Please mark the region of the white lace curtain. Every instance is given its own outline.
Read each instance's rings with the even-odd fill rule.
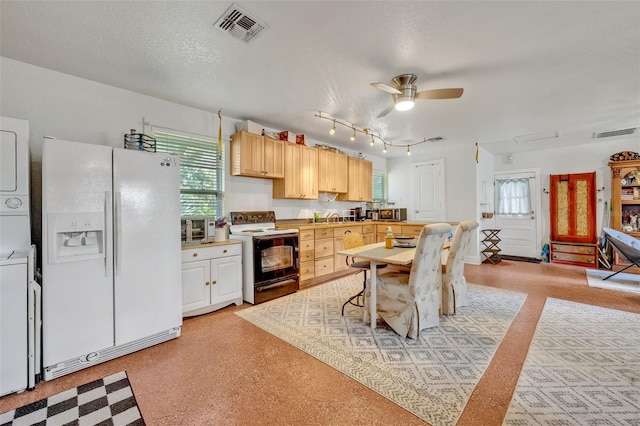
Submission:
[[[513,179],[500,179],[496,180],[497,207],[497,214],[508,215],[514,215],[529,214],[532,212],[530,196],[530,183],[528,178],[517,178]]]

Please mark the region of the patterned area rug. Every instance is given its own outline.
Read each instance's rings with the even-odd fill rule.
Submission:
[[[504,424],[509,425],[640,425],[640,315],[550,298],[546,302]]]
[[[585,269],[589,286],[594,287],[640,293],[640,275],[624,273],[625,272],[619,273],[612,277],[606,280],[602,279],[614,273],[615,271],[590,269]]]
[[[145,425],[125,371],[115,374],[60,393],[5,413],[0,414],[0,426],[16,426],[47,425],[51,426],[68,425],[86,425],[141,426]]]
[[[469,286],[469,306],[458,309],[460,314],[453,316],[441,316],[441,326],[423,331],[417,340],[401,338],[381,321],[375,331],[362,322],[362,309],[348,305],[343,318],[341,311],[343,302],[362,288],[361,276],[357,275],[334,281],[240,311],[235,314],[304,351],[373,390],[433,425],[455,425],[472,392],[485,370],[525,299],[525,294],[512,292],[474,285]]]

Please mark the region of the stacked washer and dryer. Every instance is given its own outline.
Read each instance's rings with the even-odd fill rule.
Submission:
[[[28,389],[33,389],[40,374],[40,331],[41,327],[40,312],[40,285],[34,280],[35,262],[35,247],[31,243],[30,208],[29,126],[27,121],[13,118],[0,117],[0,396]]]

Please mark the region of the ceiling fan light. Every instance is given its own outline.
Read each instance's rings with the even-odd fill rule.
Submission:
[[[412,100],[399,100],[395,105],[395,109],[399,111],[407,111],[413,108],[414,106],[414,101]]]

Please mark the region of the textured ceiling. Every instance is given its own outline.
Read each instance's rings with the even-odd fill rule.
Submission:
[[[339,128],[334,136],[327,135],[332,123],[313,117],[319,110],[362,128],[367,127],[391,142],[408,143],[439,136],[445,139],[433,144],[472,145],[477,142],[496,153],[593,142],[592,132],[640,125],[640,1],[499,1],[412,2],[392,1],[275,1],[234,2],[270,27],[247,45],[212,27],[232,2],[222,1],[44,1],[5,1],[0,2],[0,52],[2,56],[201,109],[240,119],[250,119],[267,127],[304,133],[313,139],[381,155],[380,146],[371,147],[364,135],[350,143],[350,130]],[[391,103],[391,96],[369,86],[370,82],[386,82],[400,73],[416,73],[418,91],[458,86],[466,90],[459,100],[419,100],[409,112],[393,111],[381,120],[375,117]],[[513,137],[559,130],[562,138],[519,145]],[[389,150],[388,156],[404,155],[404,149]],[[429,149],[425,143],[413,151]]]

